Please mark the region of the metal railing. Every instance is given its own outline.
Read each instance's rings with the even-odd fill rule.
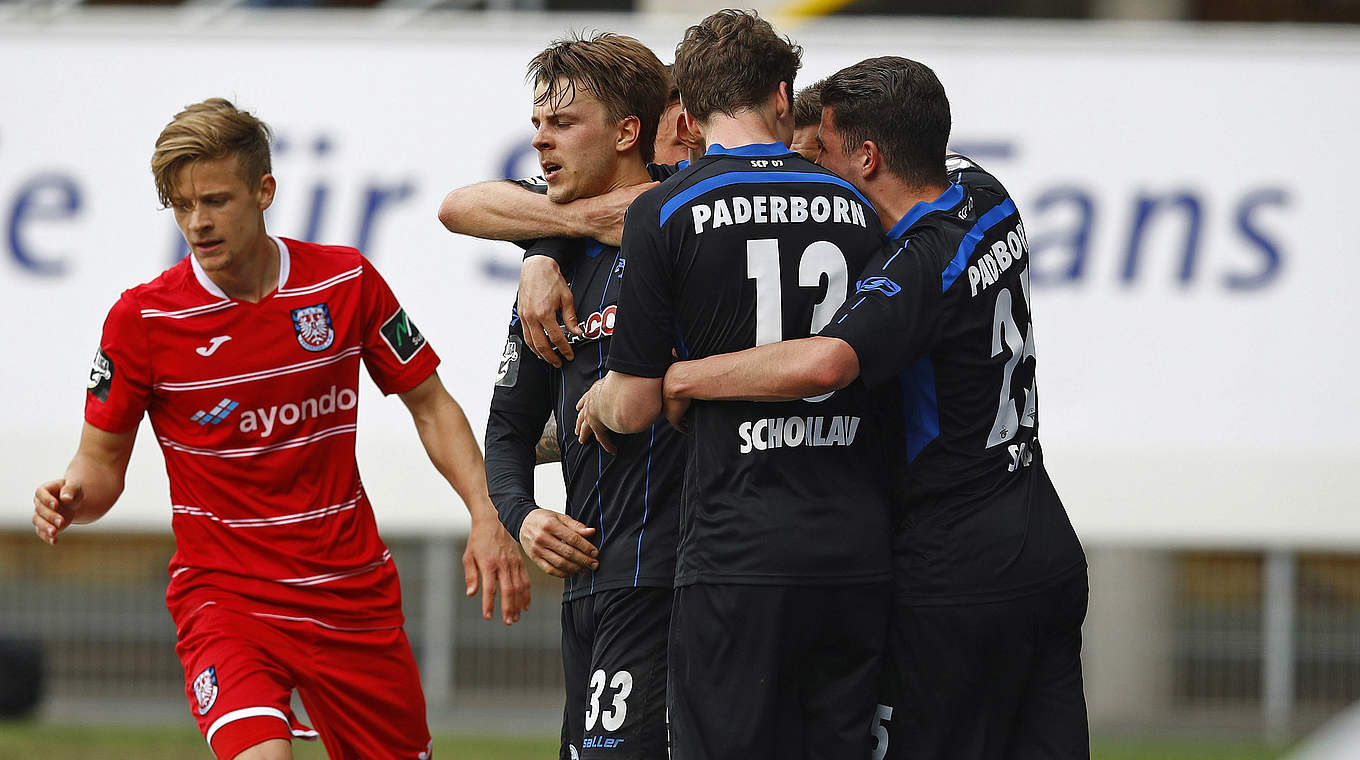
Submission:
[[[1167,677],[1146,690],[1145,711],[1123,706],[1093,711],[1093,719],[1156,724],[1159,716],[1175,716],[1178,729],[1185,729],[1186,715],[1237,716],[1233,724],[1260,731],[1267,740],[1284,741],[1321,717],[1360,699],[1360,554],[1307,554],[1284,550],[1228,552],[1129,550],[1160,571],[1144,577],[1111,570],[1102,557],[1108,547],[1087,547],[1092,560],[1092,597],[1141,598],[1156,615],[1141,616],[1143,629],[1101,620],[1107,608],[1093,602],[1086,645],[1089,694],[1129,691],[1120,682],[1102,690],[1097,680],[1118,681],[1125,676],[1100,662],[1147,640],[1162,642],[1124,668],[1165,671]],[[179,700],[183,692],[182,671],[174,653],[174,629],[162,602],[173,539],[162,534],[112,534],[91,530],[68,533],[55,551],[25,533],[0,533],[0,638],[38,642],[45,653],[48,695],[53,698]],[[402,579],[408,633],[416,650],[432,715],[446,714],[457,705],[531,705],[542,713],[560,704],[562,677],[559,648],[560,583],[533,569],[533,605],[518,623],[510,627],[480,618],[480,601],[463,595],[460,537],[435,535],[388,540]],[[1167,577],[1165,591],[1149,591],[1147,577]],[[1206,721],[1202,727],[1222,730],[1221,722]]]

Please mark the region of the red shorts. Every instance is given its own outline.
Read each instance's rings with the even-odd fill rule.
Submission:
[[[381,759],[428,760],[431,752],[423,692],[409,642],[401,628],[356,631],[332,629],[310,621],[255,617],[210,604],[197,610],[179,625],[177,651],[185,672],[186,693],[192,714],[217,758],[229,760],[251,746],[270,739],[320,738],[332,760]],[[292,691],[296,689],[315,731],[300,723],[290,709]]]

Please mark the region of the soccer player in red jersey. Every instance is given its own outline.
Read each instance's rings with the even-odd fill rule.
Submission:
[[[356,250],[270,237],[263,222],[277,185],[270,173],[268,128],[253,116],[216,97],[185,109],[161,132],[151,164],[160,198],[173,212],[192,254],[154,280],[124,292],[107,317],[88,385],[82,441],[63,477],[43,484],[35,492],[33,521],[38,537],[54,545],[61,529],[100,518],[119,497],[142,414],[148,415],[167,461],[176,545],[167,593],[191,711],[217,758],[291,759],[291,737],[321,738],[331,758],[430,758],[423,692],[403,623],[397,570],[378,535],[373,513],[359,477],[354,451],[360,362],[383,393],[397,393],[409,409],[426,452],[473,514],[469,581],[484,584],[488,606],[499,583],[506,623],[527,603],[529,585],[515,542],[503,530],[488,496],[481,455],[461,408],[446,392],[435,371],[439,360],[376,270]],[[300,724],[289,709],[296,688],[316,731]]]

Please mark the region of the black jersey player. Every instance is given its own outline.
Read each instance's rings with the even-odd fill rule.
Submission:
[[[892,57],[867,60],[829,77],[823,89],[822,160],[864,191],[890,226],[889,243],[859,277],[855,292],[817,337],[675,366],[665,381],[668,395],[698,398],[788,397],[824,392],[855,380],[895,390],[903,402],[905,443],[898,455],[907,501],[894,541],[896,601],[883,696],[874,727],[876,758],[1086,758],[1089,750],[1079,655],[1087,592],[1084,554],[1045,468],[1038,435],[1038,410],[1026,234],[1015,204],[998,180],[965,157],[944,155],[950,124],[948,100],[933,71],[914,61]]]
[[[691,453],[686,473],[670,647],[670,709],[674,758],[849,758],[865,756],[889,605],[890,519],[876,416],[860,384],[826,397],[775,403],[699,403],[693,408]],[[660,413],[662,378],[675,352],[682,358],[707,356],[808,334],[821,327],[847,297],[852,279],[882,242],[881,228],[868,201],[843,180],[794,153],[782,142],[792,130],[790,95],[801,52],[752,12],[721,11],[688,30],[676,53],[674,70],[688,114],[709,147],[703,158],[633,203],[625,223],[623,250],[627,263],[608,375],[587,394],[578,426],[582,437],[646,428]]]
[[[507,528],[543,570],[564,577],[562,640],[566,691],[560,758],[653,758],[666,756],[666,655],[684,448],[681,437],[662,422],[643,434],[619,439],[616,454],[567,436],[561,443],[562,468],[567,490],[567,515],[538,507],[533,494],[534,449],[550,413],[570,432],[577,399],[602,375],[616,321],[616,306],[624,264],[618,249],[589,239],[546,239],[529,250],[550,253],[561,263],[584,318],[574,357],[555,368],[526,350],[518,317],[514,312],[493,395],[486,440],[486,457],[490,494]],[[664,68],[651,52],[632,38],[606,34],[555,42],[529,65],[536,85],[534,145],[544,166],[548,196],[558,203],[649,180],[645,164],[668,89]]]

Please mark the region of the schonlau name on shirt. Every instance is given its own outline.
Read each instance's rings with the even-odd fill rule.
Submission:
[[[743,422],[737,429],[742,442],[738,451],[742,454],[780,448],[846,446],[853,444],[861,419],[857,416],[820,416],[769,418]]]

